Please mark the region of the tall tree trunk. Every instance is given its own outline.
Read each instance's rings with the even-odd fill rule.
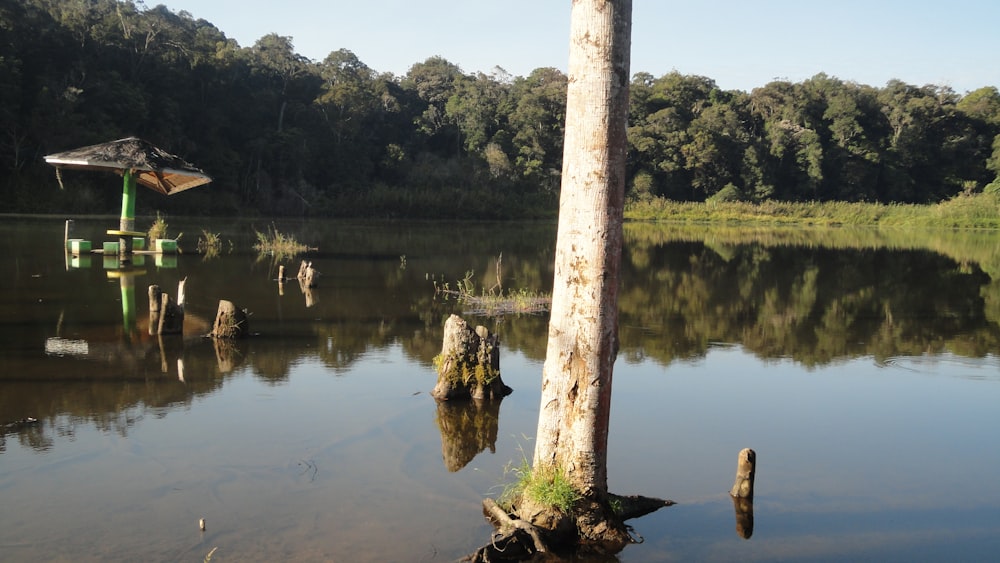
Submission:
[[[543,378],[533,472],[560,470],[582,498],[573,517],[581,539],[628,539],[624,528],[608,507],[607,468],[607,444],[613,366],[618,348],[618,294],[622,239],[632,0],[574,0],[572,5],[565,140],[551,316]],[[529,499],[523,499],[521,517],[548,528],[554,511]],[[593,537],[606,532],[607,538]]]

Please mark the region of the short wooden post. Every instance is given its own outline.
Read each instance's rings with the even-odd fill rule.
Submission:
[[[177,304],[179,308],[183,311],[185,306],[185,293],[186,277],[178,282],[177,295]]]
[[[749,448],[745,448],[738,453],[738,462],[735,481],[730,493],[733,500],[735,513],[737,534],[744,539],[749,539],[753,532],[754,523],[753,502],[756,456],[755,451]]]
[[[756,455],[753,449],[745,448],[739,452],[737,470],[734,484],[730,492],[731,496],[735,498],[743,498],[752,499],[754,486]]]
[[[177,302],[172,301],[168,294],[162,292],[161,287],[152,284],[148,289],[150,317],[149,335],[178,334],[183,333],[184,315],[184,305],[186,277],[178,283]]]
[[[280,283],[284,283],[285,279],[285,267],[284,265],[280,265],[278,271],[278,282]]]
[[[183,309],[171,300],[169,294],[163,293],[161,296],[161,303],[158,330],[158,334],[162,335],[167,334],[182,334],[183,322],[184,314]]]

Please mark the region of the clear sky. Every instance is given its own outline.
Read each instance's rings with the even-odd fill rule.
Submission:
[[[880,87],[893,78],[918,86],[929,84],[950,86],[960,94],[985,86],[1000,86],[1000,0],[633,0],[632,73],[643,71],[658,77],[673,70],[712,78],[723,89],[751,90],[777,78],[798,82],[821,72],[844,80]],[[318,62],[334,51],[346,47],[373,70],[404,75],[411,65],[438,54],[468,72],[491,72],[496,65],[516,76],[526,76],[537,67],[567,68],[570,0],[160,0],[146,0],[149,7],[161,2],[175,12],[186,10],[196,19],[205,19],[246,48],[268,32],[292,37],[296,52]]]

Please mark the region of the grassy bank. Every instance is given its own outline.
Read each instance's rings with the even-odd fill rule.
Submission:
[[[805,224],[810,225],[854,225],[1000,229],[1000,194],[979,194],[969,196],[959,196],[941,203],[929,205],[831,202],[807,202],[803,203],[768,201],[759,203],[737,202],[708,202],[702,203],[678,202],[659,199],[629,204],[625,210],[626,219],[646,221],[673,221],[693,223],[753,223],[773,225]]]

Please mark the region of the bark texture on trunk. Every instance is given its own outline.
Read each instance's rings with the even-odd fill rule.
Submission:
[[[622,239],[632,0],[575,0],[572,6],[565,139],[553,293],[534,460],[534,468],[558,467],[586,500],[607,505],[607,442],[613,365],[618,350],[618,291]],[[579,531],[585,536],[581,518],[577,517]],[[544,511],[544,507],[524,507]]]

